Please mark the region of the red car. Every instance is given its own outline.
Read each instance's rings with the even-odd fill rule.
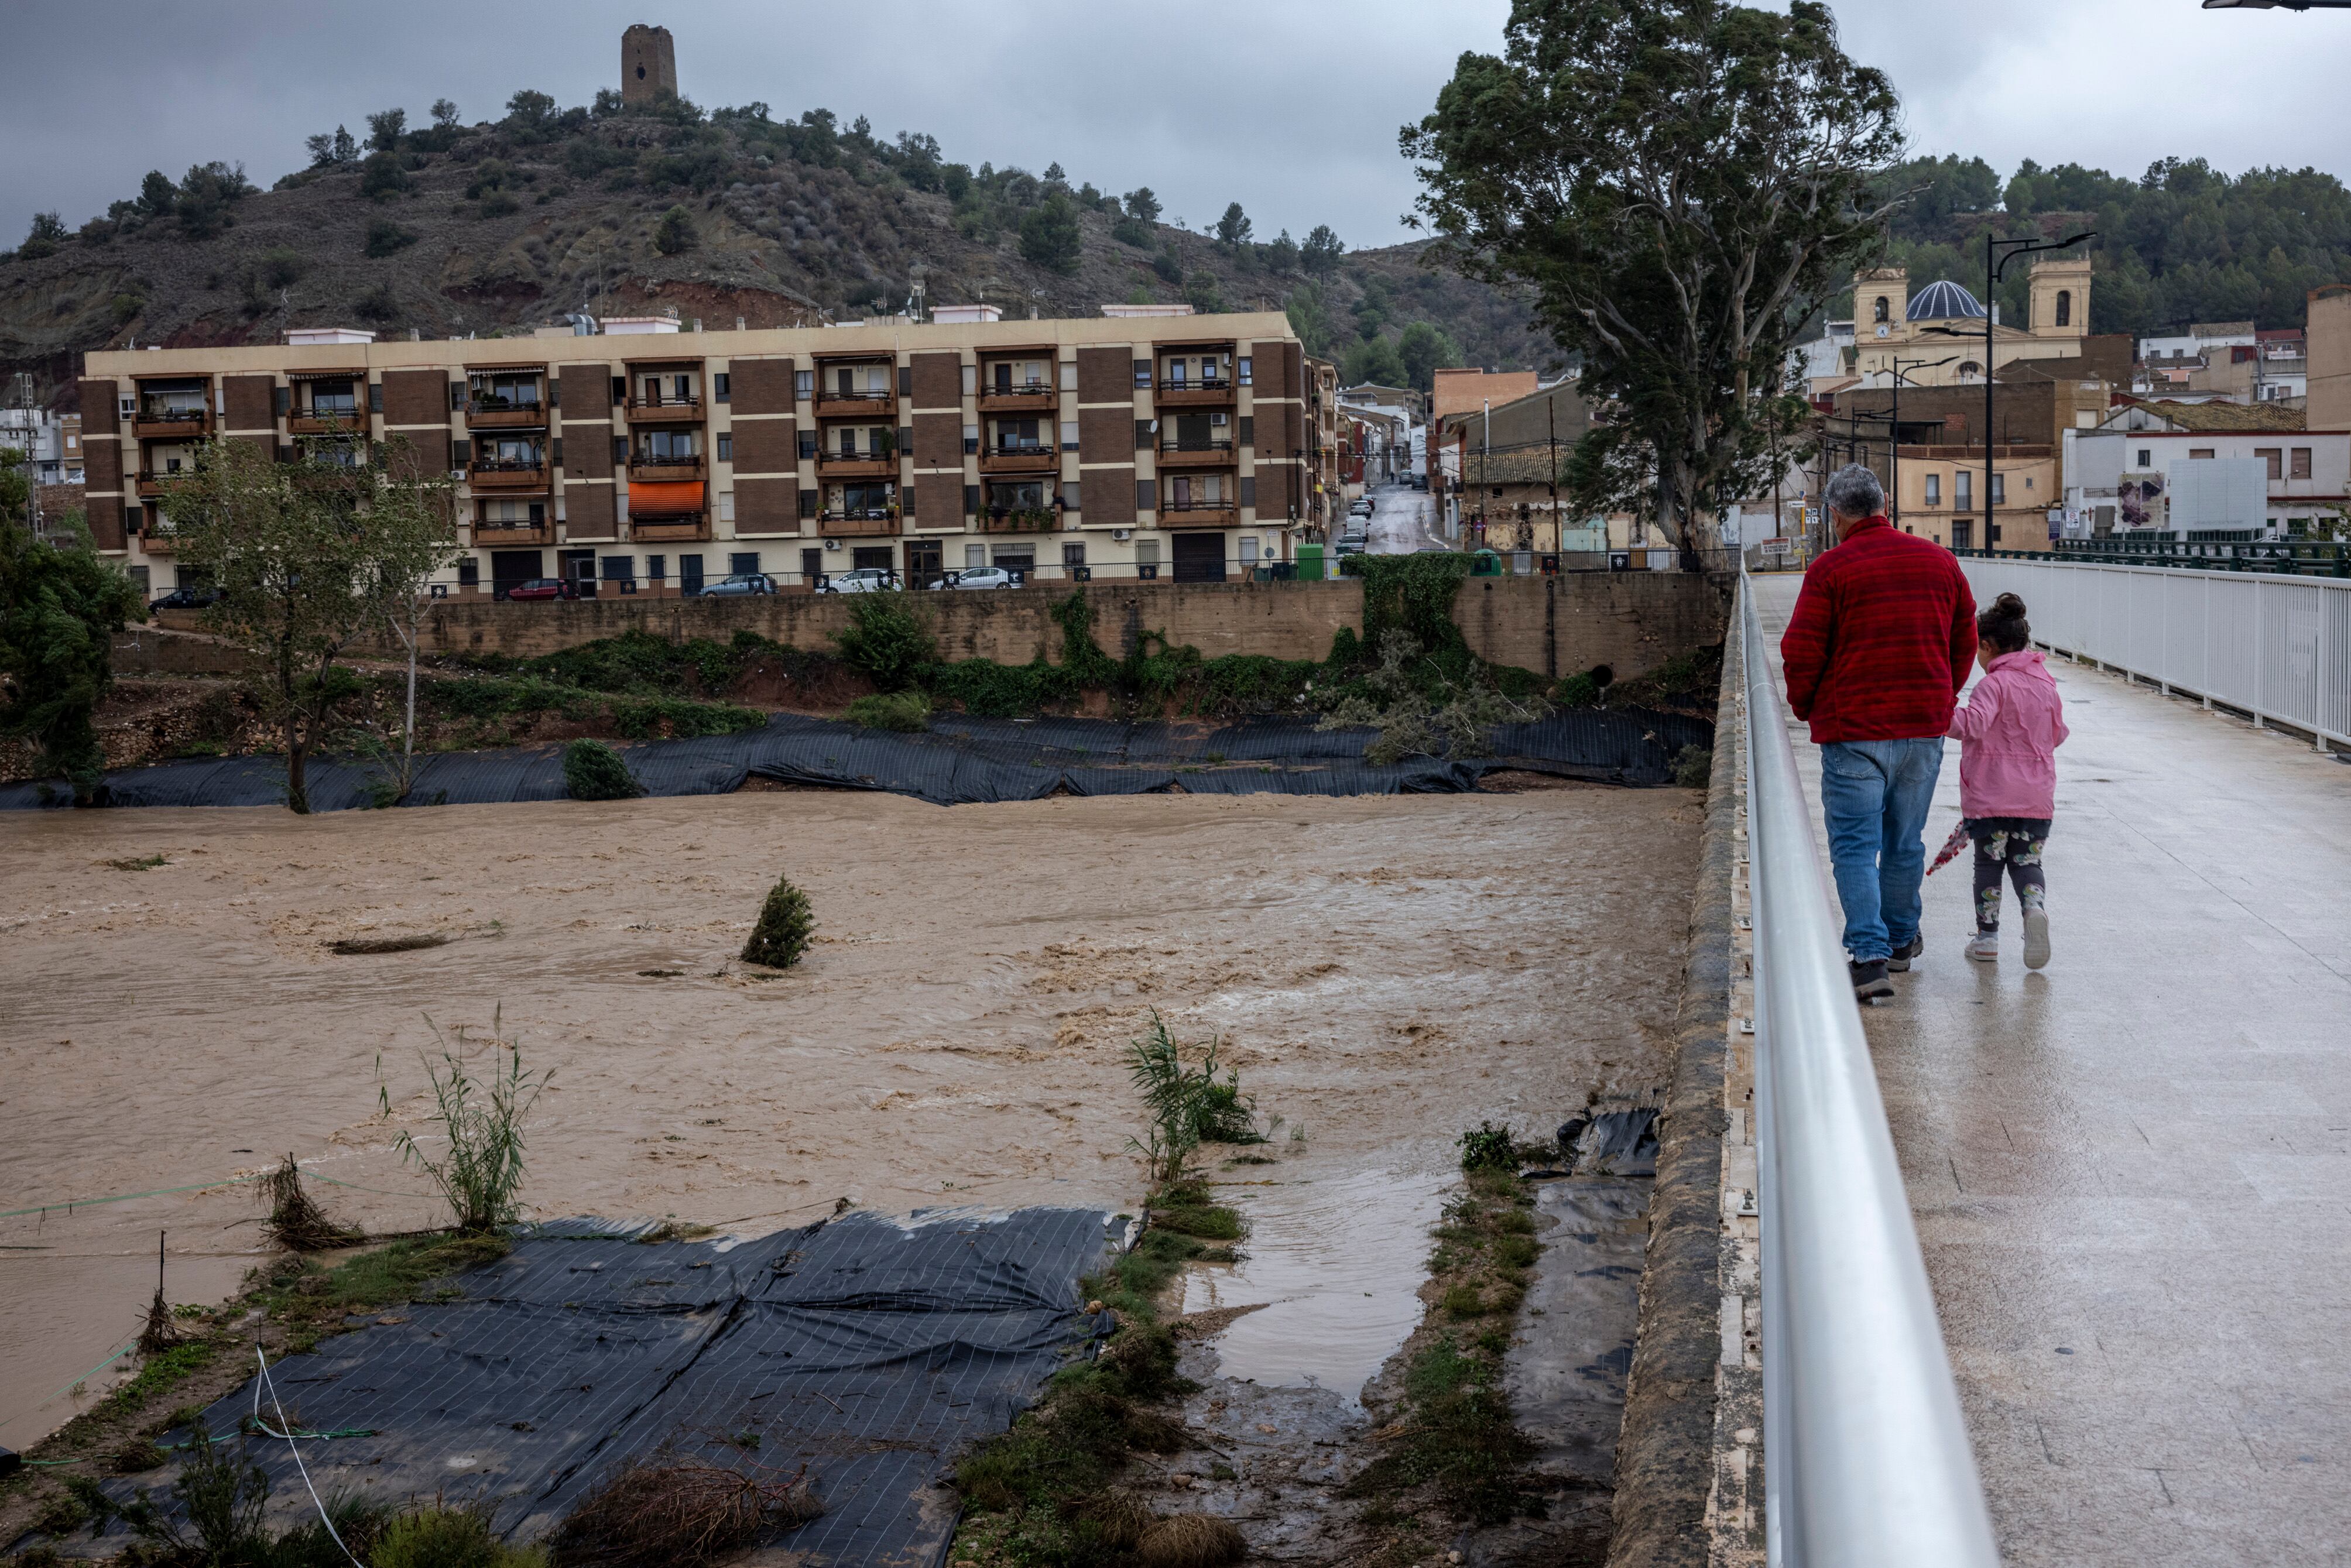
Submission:
[[[570,580],[540,578],[525,580],[508,589],[502,597],[511,601],[576,600],[582,597],[581,584]],[[590,586],[588,596],[594,596]]]

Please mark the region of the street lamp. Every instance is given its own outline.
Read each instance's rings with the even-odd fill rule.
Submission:
[[[1997,240],[1986,230],[1986,287],[1983,307],[1985,352],[1982,371],[1985,381],[1986,395],[1983,549],[1989,550],[1993,544],[1995,463],[1993,444],[1994,403],[1996,382],[1994,372],[1995,342],[1994,294],[2007,265],[2020,256],[2066,249],[2096,236],[2095,231],[2086,231],[2059,241]],[[1977,334],[1954,329],[1928,327],[1924,333],[1957,338],[1971,338]]]
[[[1892,497],[1891,522],[1899,523],[1898,457],[1899,435],[1899,390],[1905,368],[1933,368],[1952,362],[1959,356],[1953,355],[1936,361],[1904,361],[1895,357],[1890,361],[1893,375],[1889,447],[1889,482]]]

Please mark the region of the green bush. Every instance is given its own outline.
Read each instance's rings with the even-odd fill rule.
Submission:
[[[372,1568],[541,1568],[547,1559],[541,1548],[512,1546],[493,1534],[486,1511],[437,1507],[398,1516],[383,1528],[369,1557]]]
[[[1711,776],[1713,755],[1711,747],[1693,744],[1683,747],[1675,759],[1673,767],[1673,780],[1676,785],[1686,788],[1701,789],[1708,787]]]
[[[1589,674],[1577,674],[1563,678],[1557,683],[1552,694],[1552,701],[1562,709],[1579,709],[1597,706],[1603,690]]]
[[[928,730],[931,706],[928,697],[916,690],[863,696],[852,702],[842,715],[850,722],[865,727],[908,733]]]
[[[568,793],[577,800],[607,800],[636,798],[643,792],[619,754],[610,746],[591,738],[572,741],[564,751],[563,771]]]
[[[379,216],[371,220],[368,225],[363,248],[364,255],[371,258],[384,258],[416,242],[418,235],[387,218]]]
[[[901,691],[912,685],[936,655],[929,632],[903,592],[880,592],[851,597],[849,628],[832,636],[847,664],[868,677],[883,693]]]
[[[799,963],[809,946],[814,926],[811,909],[807,896],[786,878],[779,878],[766,900],[750,937],[740,956],[743,962],[776,969],[789,968]]]

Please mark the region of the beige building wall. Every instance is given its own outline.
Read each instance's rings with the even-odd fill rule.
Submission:
[[[2333,284],[2311,291],[2307,298],[2307,346],[2308,386],[2305,423],[2310,430],[2351,430],[2351,285]]]

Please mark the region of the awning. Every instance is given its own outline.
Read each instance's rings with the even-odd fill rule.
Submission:
[[[544,374],[547,368],[543,363],[528,365],[466,367],[467,376],[486,376],[525,374]]]
[[[313,371],[296,370],[286,372],[289,381],[294,382],[328,380],[332,381],[345,380],[364,381],[368,375],[364,368]]]
[[[695,514],[704,510],[705,486],[699,482],[631,482],[627,494],[629,513],[633,517]]]

